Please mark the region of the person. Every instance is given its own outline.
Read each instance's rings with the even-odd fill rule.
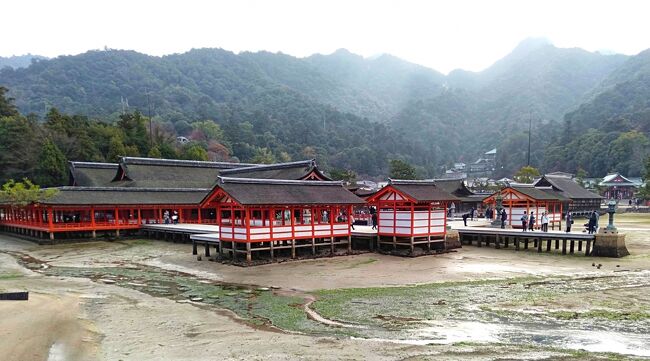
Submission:
[[[588,233],[591,234],[595,233],[596,225],[597,220],[596,211],[593,211],[590,216],[588,223]]]
[[[372,228],[373,230],[377,229],[377,213],[375,212],[373,213],[372,214]]]
[[[544,232],[548,232],[548,225],[549,221],[548,216],[546,212],[543,212],[541,219],[541,223],[542,231]]]
[[[597,231],[599,227],[599,216],[600,216],[598,211],[596,210],[594,210],[595,218],[596,216],[594,232],[598,232]]]
[[[474,220],[474,215],[475,209],[473,206],[470,210],[469,214],[471,222],[472,221]]]
[[[523,232],[526,232],[527,230],[527,224],[528,218],[527,211],[524,211],[524,212],[521,218],[520,219],[522,223],[522,228]]]
[[[175,210],[173,213],[172,218],[171,216],[172,220],[172,221],[174,224],[178,224],[179,220],[178,212]]]
[[[485,218],[487,219],[491,219],[492,217],[492,209],[489,207],[488,207],[485,212]]]
[[[464,221],[464,226],[467,227],[467,219],[469,218],[469,214],[467,213],[466,213],[462,215],[463,223]]]
[[[529,221],[528,226],[529,224],[529,230],[532,231],[534,230],[535,223],[536,219],[534,215],[534,211],[531,211],[530,214]]]
[[[168,210],[165,210],[163,216],[164,225],[165,224],[170,224],[170,215]]]
[[[566,226],[566,231],[567,233],[571,232],[571,227],[573,223],[573,220],[572,215],[570,211],[567,211],[565,218]]]
[[[501,219],[501,228],[504,229],[505,229],[505,224],[506,222],[508,217],[505,208],[503,208],[500,215]]]
[[[354,217],[354,212],[352,212],[349,217],[349,220],[351,227],[352,230],[355,230],[354,225],[355,220]]]

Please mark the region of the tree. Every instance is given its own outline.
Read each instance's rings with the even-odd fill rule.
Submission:
[[[220,126],[213,121],[209,120],[193,122],[191,126],[193,130],[192,135],[193,140],[201,140],[207,142],[211,140],[219,141],[223,141],[224,137],[224,133]]]
[[[24,206],[32,203],[36,203],[50,198],[54,196],[58,193],[58,189],[47,189],[43,190],[37,185],[31,182],[29,179],[25,178],[22,182],[16,182],[12,179],[3,184],[0,193],[0,201],[7,202],[11,204]]]
[[[588,175],[586,171],[582,168],[578,168],[576,175],[576,182],[582,186],[583,188],[584,186],[584,180]]]
[[[7,88],[0,86],[0,117],[4,117],[15,116],[19,115],[18,111],[14,103],[14,99],[6,96],[5,94],[9,91]]]
[[[50,138],[47,138],[43,144],[38,159],[38,166],[36,171],[38,183],[47,187],[52,186],[58,186],[63,185],[66,179],[67,171],[67,160],[61,151],[53,142]]]
[[[347,184],[355,184],[357,179],[357,174],[353,170],[347,169],[339,169],[335,168],[330,171],[330,177],[334,180],[339,180],[343,181]]]
[[[531,166],[524,166],[514,175],[514,179],[516,182],[523,183],[532,183],[535,178],[540,176],[540,174],[539,170]]]
[[[402,160],[398,159],[393,159],[389,161],[390,172],[389,177],[392,179],[418,179],[417,171],[412,165]]]
[[[255,163],[264,164],[271,164],[276,162],[276,159],[272,152],[267,148],[257,148],[255,151],[253,158],[252,157],[251,162]]]
[[[183,150],[182,157],[184,159],[190,160],[207,161],[208,159],[208,155],[206,150],[198,144],[194,143],[186,146]]]
[[[123,142],[121,138],[117,136],[113,136],[110,140],[108,149],[107,160],[110,162],[117,162],[121,156],[126,156],[126,149]]]
[[[147,155],[148,157],[153,158],[162,158],[162,154],[159,147],[156,145],[150,149],[148,154]]]
[[[650,200],[650,156],[648,156],[645,161],[645,166],[644,177],[643,177],[645,185],[640,189],[638,194],[640,198],[644,199],[645,200]]]

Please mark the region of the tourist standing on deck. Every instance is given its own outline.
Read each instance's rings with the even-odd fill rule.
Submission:
[[[474,220],[474,215],[475,209],[473,206],[470,210],[469,214],[471,222],[472,221]]]
[[[354,220],[354,212],[353,210],[349,216],[349,223],[350,221],[351,228],[352,230],[356,229],[354,227],[355,218]]]
[[[529,230],[532,231],[534,230],[535,222],[536,221],[535,216],[533,211],[531,211],[529,219]]]
[[[464,213],[462,217],[464,224],[464,226],[467,227],[467,220],[469,216],[469,214],[465,213],[465,215]]]
[[[571,232],[571,227],[573,223],[573,220],[572,215],[570,211],[567,211],[565,219],[566,225],[566,233]]]
[[[522,223],[522,231],[525,232],[527,231],[527,224],[528,218],[527,213],[525,210],[521,218],[520,219]]]
[[[548,225],[549,221],[548,216],[546,212],[542,213],[541,222],[542,231],[544,232],[548,232]]]
[[[168,210],[165,210],[164,214],[163,215],[163,220],[164,224],[169,224],[170,222],[170,215]]]
[[[501,219],[501,228],[504,229],[505,229],[505,224],[507,220],[508,217],[505,208],[503,208],[500,215]]]
[[[596,212],[594,211],[593,211],[590,216],[588,223],[588,233],[591,234],[595,233],[596,226],[597,220]]]

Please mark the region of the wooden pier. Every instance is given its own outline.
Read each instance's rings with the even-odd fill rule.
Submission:
[[[557,251],[564,255],[584,251],[585,256],[590,256],[595,240],[595,235],[591,234],[574,232],[562,232],[558,231],[552,232],[530,231],[524,232],[521,230],[494,228],[482,227],[460,227],[456,229],[460,235],[461,243],[465,245],[474,245],[480,247],[493,245],[496,249],[513,247],[517,251],[521,250],[536,249],[538,253],[545,252]]]

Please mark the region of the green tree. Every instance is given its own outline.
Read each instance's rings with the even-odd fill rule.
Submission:
[[[6,117],[15,116],[19,115],[18,111],[14,103],[14,99],[6,96],[8,89],[0,85],[0,117]]]
[[[184,147],[182,155],[183,159],[191,160],[206,161],[208,160],[208,156],[207,152],[201,145],[194,143],[195,144],[190,144]]]
[[[392,179],[418,179],[418,175],[415,167],[408,163],[402,160],[398,159],[393,159],[389,161],[389,167],[390,171],[389,176]]]
[[[126,149],[124,144],[122,140],[119,136],[113,136],[110,140],[109,144],[107,157],[106,157],[109,162],[118,162],[120,157],[126,155]]]
[[[147,155],[148,157],[153,158],[162,158],[162,154],[158,145],[154,145],[149,151],[149,152]]]
[[[252,157],[251,162],[255,163],[264,164],[271,164],[276,162],[276,158],[269,148],[257,148],[255,151],[253,158]]]
[[[650,200],[650,156],[648,156],[645,161],[644,171],[644,175],[643,177],[645,185],[640,189],[638,194],[640,198],[642,198],[646,200]]]
[[[22,182],[17,182],[12,179],[3,184],[0,190],[0,201],[22,206],[46,200],[54,196],[58,193],[58,189],[47,189],[43,190],[37,185],[31,182],[29,179],[25,178]]]
[[[578,168],[576,175],[576,182],[582,186],[584,187],[584,180],[588,175],[586,171],[582,168]]]
[[[352,170],[348,169],[339,169],[335,168],[330,171],[330,177],[334,180],[339,180],[343,181],[347,184],[356,184],[357,176],[356,172]]]
[[[540,176],[540,173],[538,169],[531,166],[524,166],[514,175],[514,179],[516,182],[523,183],[532,183],[535,178]]]
[[[124,132],[124,142],[126,146],[135,146],[138,151],[138,155],[148,153],[150,141],[147,130],[146,125],[148,118],[144,117],[140,112],[137,111],[133,113],[127,113],[120,115],[117,125]]]
[[[38,124],[26,118],[19,115],[12,116],[0,117],[0,181],[3,182],[13,178],[18,179],[26,177],[33,177],[33,172],[37,164],[38,150],[40,146],[38,136]]]
[[[46,187],[55,186],[60,186],[65,183],[67,174],[67,161],[64,155],[58,147],[53,142],[50,138],[47,138],[43,144],[38,159],[38,166],[36,170],[38,183]]]
[[[194,140],[201,140],[207,142],[211,140],[222,141],[224,138],[224,133],[220,126],[213,121],[209,120],[203,121],[198,121],[191,124],[193,131],[192,135]]]

